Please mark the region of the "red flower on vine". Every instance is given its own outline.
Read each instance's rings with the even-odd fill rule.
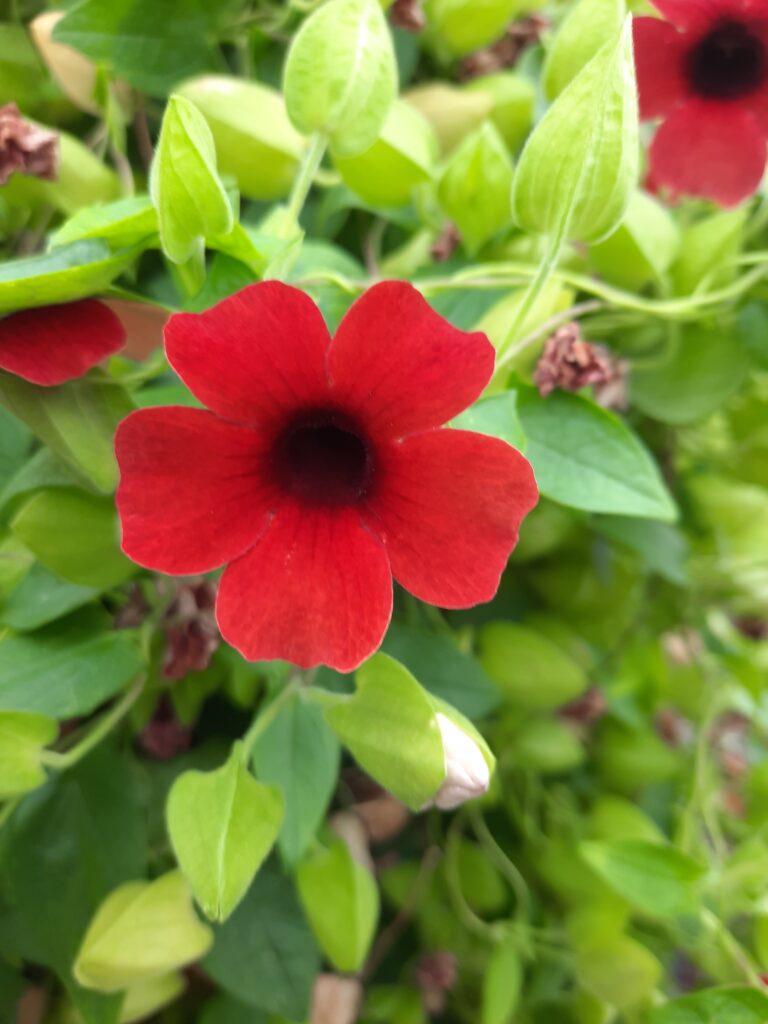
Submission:
[[[758,190],[765,168],[768,133],[768,0],[652,0],[666,20],[642,17],[634,19],[634,35],[641,118],[664,118],[649,150],[652,181],[674,193],[706,197],[726,207],[737,204]]]
[[[33,308],[10,314],[0,319],[0,368],[37,385],[54,386],[79,377],[122,347],[125,341],[125,331],[119,318],[107,306],[95,299],[85,299],[65,304]]]
[[[380,645],[392,612],[392,576],[421,600],[449,608],[467,607],[493,597],[522,521],[538,499],[532,471],[524,457],[500,439],[441,427],[477,399],[493,373],[494,351],[484,334],[458,331],[433,311],[416,290],[404,282],[378,283],[353,304],[332,340],[319,311],[307,294],[272,280],[248,287],[203,314],[176,314],[167,324],[164,345],[171,365],[207,409],[168,407],[134,411],[119,427],[115,444],[122,477],[117,495],[125,553],[145,567],[181,576],[226,566],[218,591],[216,613],[222,636],[251,660],[283,658],[305,667],[323,663],[344,671],[353,669]]]

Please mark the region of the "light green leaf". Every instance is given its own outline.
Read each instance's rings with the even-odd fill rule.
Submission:
[[[104,992],[120,991],[133,984],[162,976],[203,956],[212,944],[212,932],[196,918],[187,884],[181,873],[174,871],[151,882],[129,882],[115,889],[101,904],[90,924],[73,967],[74,976],[82,986]]]
[[[592,265],[607,281],[624,289],[638,290],[651,281],[658,281],[666,274],[677,255],[681,244],[680,232],[669,210],[649,195],[637,190],[632,196],[623,221],[613,234],[601,242],[590,247],[589,258]]]
[[[344,972],[358,971],[367,956],[376,928],[379,912],[379,896],[377,886],[369,871],[354,860],[346,844],[338,839],[330,847],[318,850],[299,864],[296,876],[299,895],[311,927],[323,951],[337,969]]]
[[[45,716],[33,713],[0,711],[0,800],[8,799],[35,789],[46,781],[46,773],[40,759],[41,750],[54,741],[58,733],[58,726],[55,721]]]
[[[561,504],[588,511],[602,512],[671,521],[677,517],[676,509],[651,456],[637,437],[617,416],[583,397],[557,391],[544,400],[531,391],[519,394],[519,414],[527,440],[526,455],[533,467],[541,493]]]
[[[505,622],[493,622],[482,627],[478,637],[478,656],[484,669],[497,685],[507,700],[517,706],[533,710],[554,708],[574,699],[587,689],[588,681],[582,668],[556,644],[542,633],[523,625]]]
[[[378,0],[329,0],[308,17],[293,40],[286,59],[283,87],[288,114],[296,130],[308,135],[318,133],[329,136],[332,148],[340,156],[353,156],[367,150],[380,134],[397,90],[397,71],[392,41]]]
[[[72,301],[102,292],[137,256],[136,249],[122,250],[113,253],[105,240],[79,240],[56,249],[49,253],[6,262],[0,266],[0,314],[14,310]]]
[[[121,1010],[119,1024],[131,1024],[147,1019],[179,997],[185,988],[185,977],[178,972],[174,971],[169,973],[134,984],[127,989]]]
[[[452,421],[451,426],[459,429],[473,431],[499,438],[522,451],[525,451],[525,435],[517,411],[517,394],[513,391],[508,391],[501,394],[480,400],[466,410]]]
[[[474,133],[466,138],[448,161],[438,184],[438,199],[443,210],[449,218],[455,222],[470,253],[474,253],[488,240],[510,224],[510,191],[512,180],[512,162],[500,134],[491,122],[487,121]]]
[[[586,989],[602,1000],[621,1010],[632,1010],[643,1004],[651,994],[661,979],[663,972],[662,966],[657,959],[647,948],[628,936],[619,935],[608,941],[592,942],[577,950],[575,966],[578,978]]]
[[[411,200],[414,187],[431,180],[437,160],[438,143],[431,125],[411,104],[399,99],[392,104],[380,134],[371,147],[356,156],[346,157],[334,155],[334,163],[345,184],[367,203],[375,207],[395,207],[407,204]]]
[[[491,98],[493,104],[488,115],[500,134],[511,153],[516,153],[528,134],[533,122],[536,91],[532,82],[521,74],[506,71],[477,77],[464,85],[465,92],[485,94]]]
[[[481,48],[492,42],[500,36],[519,9],[519,0],[427,0],[425,11],[427,15],[430,36],[438,47],[452,56],[462,56]]]
[[[188,771],[179,776],[171,789],[166,810],[168,829],[175,854],[199,904],[211,920],[225,921],[240,902],[276,839],[283,819],[283,799],[279,788],[257,782],[243,765],[241,744],[235,744],[227,764],[212,772]]]
[[[122,582],[135,573],[136,568],[120,550],[119,525],[113,499],[70,488],[51,488],[38,491],[18,510],[11,523],[11,530],[46,568],[67,580],[85,587],[107,588]]]
[[[290,124],[281,94],[262,84],[224,75],[207,75],[184,82],[175,92],[192,102],[204,116],[212,133],[216,148],[218,166],[221,174],[234,176],[240,191],[249,198],[263,200],[279,199],[289,193],[306,141]]]
[[[281,709],[277,717],[260,737],[254,751],[253,764],[258,780],[279,786],[284,795],[285,815],[278,842],[281,852],[290,865],[295,863],[305,852],[325,814],[337,780],[340,752],[337,740],[325,721],[319,708],[296,697]]]
[[[725,987],[708,989],[677,999],[652,1010],[649,1016],[649,1024],[764,1024],[768,1017],[768,996],[754,988],[744,987]]]
[[[548,52],[543,71],[543,84],[548,99],[556,98],[578,73],[606,43],[612,42],[620,30],[626,14],[625,0],[581,0],[571,7]]]
[[[177,93],[171,97],[165,110],[160,136],[150,174],[150,194],[158,215],[160,237],[164,253],[175,263],[182,264],[191,258],[207,237],[227,234],[234,224],[231,205],[218,175],[213,137],[204,117],[194,104]]]
[[[567,238],[590,242],[599,241],[615,230],[623,217],[637,181],[639,153],[637,99],[633,60],[631,19],[627,19],[617,41],[608,44],[596,54],[558,98],[532,133],[522,153],[515,177],[512,195],[513,213],[520,227],[529,232],[546,234],[561,241]]]
[[[79,240],[96,238],[108,241],[110,245],[116,248],[129,247],[152,238],[158,231],[157,214],[148,195],[140,195],[123,198],[110,203],[86,207],[78,211],[53,233],[50,239],[50,248],[57,248]]]
[[[621,895],[641,911],[654,916],[675,916],[689,912],[695,907],[697,886],[706,869],[674,847],[636,840],[621,840],[612,842],[584,842],[580,847],[581,854],[590,866]]]
[[[523,970],[519,945],[519,941],[516,936],[510,935],[502,940],[496,947],[488,960],[483,978],[481,1024],[513,1024],[515,1014],[520,998],[523,980]]]
[[[338,737],[364,769],[377,781],[413,810],[418,810],[436,794],[445,777],[444,753],[434,709],[428,694],[405,668],[387,655],[377,654],[365,663],[356,674],[356,693],[325,709],[326,718]]]
[[[684,230],[678,256],[670,271],[677,294],[689,295],[704,286],[709,290],[722,286],[734,278],[737,272],[733,261],[742,248],[748,209],[743,207],[739,209],[722,211],[698,221]]]
[[[654,364],[645,368],[640,364],[634,368],[631,377],[631,400],[640,410],[662,422],[677,425],[690,423],[712,414],[746,382],[750,369],[750,356],[737,333],[695,324],[682,327],[678,335],[670,339],[665,355],[658,357]]]
[[[34,711],[61,720],[88,714],[119,691],[142,670],[143,662],[135,636],[128,631],[113,631],[108,616],[81,613],[26,636],[6,636],[0,643],[0,709]]]
[[[118,422],[133,410],[133,404],[122,386],[93,371],[89,376],[54,387],[38,387],[10,374],[0,373],[0,403],[25,423],[44,444],[102,492],[112,492],[117,482],[118,473],[113,444],[114,433]]]

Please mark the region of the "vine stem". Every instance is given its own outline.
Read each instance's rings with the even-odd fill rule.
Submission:
[[[125,693],[121,699],[99,720],[96,726],[81,741],[66,752],[50,751],[43,751],[41,755],[41,762],[51,768],[58,771],[63,771],[70,768],[78,762],[100,743],[127,713],[133,706],[142,692],[146,678],[141,675]]]
[[[287,209],[293,219],[298,220],[326,150],[328,142],[327,136],[317,132],[310,139],[309,144],[305,152],[296,177],[294,181]]]
[[[557,233],[549,237],[545,252],[514,316],[512,323],[498,349],[497,357],[501,357],[506,351],[514,340],[519,330],[524,324],[533,307],[547,285],[557,267],[564,243],[567,223],[559,229]]]
[[[300,676],[296,676],[278,695],[266,708],[257,715],[242,740],[242,761],[245,765],[249,762],[252,752],[259,738],[276,718],[280,711],[298,691],[302,681]]]

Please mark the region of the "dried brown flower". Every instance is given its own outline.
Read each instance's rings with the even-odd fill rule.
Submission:
[[[446,993],[452,990],[456,983],[458,974],[457,958],[452,952],[445,950],[440,950],[424,954],[421,958],[416,969],[416,980],[422,994],[422,999],[425,1011],[430,1015],[441,1014],[445,1008]]]
[[[166,615],[166,648],[162,672],[166,679],[181,679],[189,673],[203,670],[209,666],[212,655],[220,644],[220,636],[215,617],[215,588],[211,583],[205,581],[193,584],[183,584],[178,589],[176,597]]]
[[[534,382],[543,398],[556,389],[577,391],[588,385],[596,386],[596,397],[600,402],[600,390],[603,396],[601,404],[616,408],[625,398],[626,365],[603,347],[584,340],[578,323],[574,321],[566,324],[556,330],[547,341],[534,373]],[[605,401],[608,386],[615,388],[617,384],[621,385],[618,393],[611,395],[611,401]]]
[[[430,252],[432,257],[435,262],[444,262],[451,257],[460,243],[461,237],[459,230],[453,222],[448,222],[443,229],[441,234],[431,247]]]
[[[58,175],[59,141],[57,133],[42,128],[26,120],[21,114],[15,102],[0,106],[0,185],[4,185],[14,173],[20,173],[48,180],[55,180]]]
[[[515,65],[526,48],[538,42],[542,32],[549,24],[547,19],[537,15],[532,15],[509,25],[501,39],[489,46],[475,52],[464,59],[459,68],[459,77],[463,80],[467,80],[496,72]]]
[[[426,16],[423,10],[423,0],[394,0],[390,10],[390,20],[392,25],[409,32],[416,33],[423,31],[426,26]]]

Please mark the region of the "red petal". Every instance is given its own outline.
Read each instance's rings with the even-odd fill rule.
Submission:
[[[417,290],[405,282],[391,281],[372,286],[347,312],[334,337],[327,355],[333,393],[367,422],[372,432],[397,437],[442,425],[467,407],[479,396],[492,375],[495,353],[485,334],[461,332],[432,310]]]
[[[259,472],[265,446],[254,431],[227,424],[203,409],[163,407],[136,411],[121,422],[116,435],[116,452],[121,472],[116,501],[122,523],[124,552],[134,561],[146,567],[173,574],[187,574],[208,571],[244,553],[264,529],[277,498]]]
[[[656,18],[639,17],[633,20],[634,43],[641,119],[650,119],[664,115],[685,100],[687,93],[687,85],[684,73],[684,61],[686,49],[684,37],[669,23]]]
[[[524,457],[503,441],[475,433],[450,429],[426,432],[393,446],[386,465],[381,490],[371,501],[370,525],[385,537],[394,577],[418,598],[448,608],[466,607],[492,599],[498,587],[499,579],[517,539],[520,523],[539,498],[531,466]]]
[[[305,668],[324,664],[343,672],[353,670],[379,647],[389,622],[392,606],[392,579],[384,544],[362,524],[359,512],[349,508],[303,510],[294,504],[282,508],[255,547],[227,568],[220,583],[217,605],[217,617],[222,636],[250,660],[284,659]]]
[[[87,299],[66,304],[34,308],[10,314],[0,320],[0,368],[38,385],[53,386],[80,377],[97,364],[120,349],[125,341],[125,333],[119,318],[100,301]]]
[[[312,407],[327,399],[325,355],[330,338],[321,314],[310,298],[300,290],[275,281],[267,281],[247,287],[202,314],[177,314],[170,318],[165,331],[166,352],[171,365],[201,402],[224,419],[249,424],[265,424],[303,407]]]
[[[664,185],[679,193],[708,198],[724,206],[734,206],[751,195],[759,188],[766,162],[766,141],[755,118],[740,105],[715,103],[691,100],[669,115],[656,134],[650,152],[652,176],[657,185]]]
[[[686,30],[699,28],[725,14],[734,14],[743,9],[743,0],[651,0],[662,15],[675,25]]]

